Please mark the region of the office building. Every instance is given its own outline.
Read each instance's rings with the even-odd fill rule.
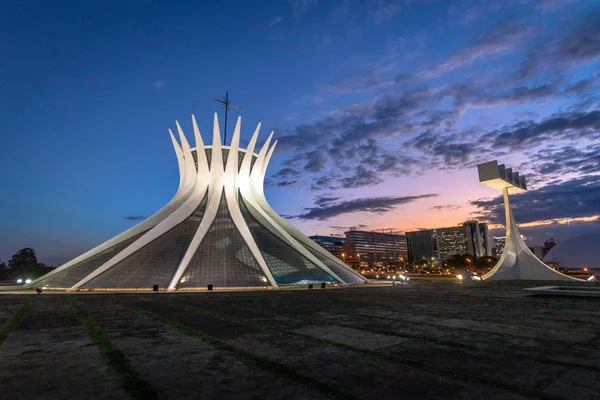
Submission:
[[[495,251],[496,253],[496,257],[501,257],[499,256],[503,253],[506,242],[506,237],[497,237],[493,237]]]
[[[473,254],[476,258],[490,256],[491,254],[491,250],[488,243],[488,229],[487,224],[471,220],[472,221],[467,221],[462,225],[468,229],[467,234],[469,238],[473,250]]]
[[[398,267],[405,267],[408,255],[408,249],[406,236],[395,233],[389,233],[370,231],[351,230],[345,233],[346,237],[344,246],[346,262],[357,268],[360,263],[361,266],[380,267],[385,267],[389,266]]]
[[[315,235],[308,237],[313,241],[335,256],[343,260],[345,258],[344,249],[344,245],[345,239],[341,237],[331,236],[327,236]]]
[[[408,257],[410,261],[429,260],[432,258],[438,258],[439,256],[436,230],[430,229],[425,229],[417,231],[411,232],[406,232],[408,251]]]
[[[457,227],[436,228],[437,235],[438,251],[438,256],[439,260],[447,260],[451,259],[456,255],[469,255],[474,256],[473,247],[468,228],[465,226],[455,226]]]
[[[406,233],[410,257],[411,261],[415,261],[434,258],[440,260],[448,260],[452,258],[456,255],[469,255],[475,258],[488,256],[492,254],[487,240],[488,230],[487,225],[476,221],[468,221],[463,224],[458,226],[440,228],[416,231]]]

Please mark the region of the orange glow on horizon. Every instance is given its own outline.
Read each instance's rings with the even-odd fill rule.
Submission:
[[[523,228],[542,226],[557,223],[560,225],[566,225],[567,223],[580,222],[590,222],[600,220],[600,215],[593,215],[595,216],[572,218],[561,218],[546,220],[535,221],[521,224],[518,224],[518,227]],[[504,228],[504,224],[488,224],[489,229],[497,229]]]

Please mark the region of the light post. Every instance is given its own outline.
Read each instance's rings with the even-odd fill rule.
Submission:
[[[345,254],[343,251],[341,254],[343,262],[345,263]]]

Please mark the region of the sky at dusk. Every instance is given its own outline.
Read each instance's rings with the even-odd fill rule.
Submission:
[[[221,97],[228,89],[234,103],[244,108],[230,113],[230,129],[238,115],[242,115],[242,144],[247,144],[258,122],[262,122],[263,141],[272,129],[279,141],[267,174],[266,196],[274,208],[307,234],[341,234],[350,227],[406,231],[455,225],[472,218],[491,224],[493,234],[501,235],[504,215],[501,196],[478,182],[476,164],[496,159],[527,176],[529,191],[512,197],[516,220],[532,244],[540,244],[550,236],[563,241],[580,234],[600,232],[600,3],[581,0],[297,0],[268,1],[226,0],[217,2],[47,1],[7,1],[0,3],[0,259],[6,260],[21,247],[35,247],[41,261],[57,266],[133,225],[168,203],[179,183],[176,159],[167,133],[177,119],[192,141],[191,114],[196,116],[202,134],[210,142],[213,112],[222,110],[208,96]]]

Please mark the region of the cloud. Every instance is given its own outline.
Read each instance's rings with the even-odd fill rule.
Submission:
[[[574,3],[579,2],[581,0],[537,0],[535,6],[536,9],[542,12],[551,12],[556,11],[566,6],[570,6]]]
[[[316,197],[315,200],[314,204],[320,207],[329,205],[334,202],[338,201],[341,197],[335,197],[330,194],[323,194],[321,195]]]
[[[422,172],[432,168],[442,169],[469,168],[487,157],[504,155],[507,151],[526,150],[532,146],[547,145],[549,140],[567,141],[579,138],[600,139],[600,110],[559,113],[541,121],[525,120],[512,125],[488,129],[479,127],[457,130],[457,123],[466,109],[537,102],[564,95],[577,90],[577,98],[585,98],[586,93],[593,92],[594,84],[580,81],[572,84],[561,84],[559,80],[532,86],[502,87],[496,90],[492,87],[480,88],[474,82],[428,87],[403,88],[394,93],[383,94],[363,103],[355,104],[333,112],[324,118],[295,128],[280,136],[280,148],[292,155],[283,163],[309,174],[321,174],[312,178],[311,190],[320,190],[372,186],[382,182],[385,174],[397,176]],[[395,145],[391,147],[386,144],[386,139],[393,139]],[[597,79],[594,75],[589,80]]]
[[[568,34],[564,38],[560,43],[557,49],[557,56],[569,61],[578,60],[593,60],[600,57],[600,11],[589,15]]]
[[[344,177],[340,179],[340,186],[335,186],[332,188],[350,188],[365,187],[374,186],[384,181],[375,171],[367,168],[362,165],[358,165],[354,170],[352,174]]]
[[[476,149],[476,145],[473,143],[436,143],[432,150],[435,156],[442,156],[446,164],[454,164],[458,162],[463,163],[467,162]]]
[[[349,5],[349,0],[340,0],[333,8],[331,14],[334,17],[342,17],[348,15],[350,10]]]
[[[396,3],[392,2],[376,1],[371,3],[375,4],[369,12],[371,18],[377,23],[381,23],[386,21],[394,17],[400,10],[400,6]]]
[[[289,168],[284,168],[274,175],[273,178],[283,178],[285,179],[290,178],[294,178],[300,176],[300,172],[292,168],[287,167]]]
[[[579,81],[571,85],[565,89],[565,93],[568,94],[578,94],[583,93],[592,88],[592,87],[597,80],[597,76],[592,76],[592,77],[585,79]]]
[[[532,14],[539,13],[543,14],[557,11],[565,7],[571,7],[574,3],[581,2],[581,0],[500,0],[496,1],[493,0],[489,1],[456,1],[452,3],[449,9],[450,19],[457,22],[462,25],[467,25],[486,17],[489,18],[504,12],[510,9],[513,13],[516,11],[528,14]]]
[[[411,5],[417,1],[414,0],[369,0],[366,4],[368,16],[377,24],[386,22],[392,19],[404,9],[407,9]]]
[[[318,4],[318,0],[290,0],[289,3],[292,10],[292,14],[296,17],[300,17],[312,8]]]
[[[154,87],[157,92],[161,92],[160,91],[164,85],[164,81],[162,80],[156,80],[158,81],[154,81],[153,84]]]
[[[299,178],[300,172],[293,168],[287,167],[283,168],[265,182],[269,186],[277,186],[282,187],[299,185],[303,182]]]
[[[307,153],[306,157],[307,161],[304,167],[305,170],[309,172],[318,172],[322,170],[327,163],[327,159],[326,152],[322,149],[317,149]]]
[[[145,219],[148,217],[142,216],[126,216],[125,219],[131,221],[140,221]]]
[[[400,81],[382,79],[379,73],[374,70],[372,71],[360,73],[343,79],[332,82],[328,84],[319,86],[314,94],[305,95],[295,102],[298,104],[308,104],[317,105],[332,97],[348,94],[359,93],[363,93],[373,91],[382,90],[404,82]]]
[[[382,95],[368,102],[349,106],[312,123],[301,125],[279,137],[280,148],[293,154],[284,164],[289,167],[304,162],[304,171],[310,173],[324,173],[325,175],[315,178],[312,185],[313,190],[347,187],[372,186],[382,181],[381,173],[398,175],[411,173],[411,167],[421,164],[419,159],[404,151],[392,150],[381,144],[381,140],[388,138],[399,139],[413,135],[423,130],[450,128],[447,117],[456,118],[457,114],[456,110],[428,110],[423,107],[437,104],[449,98],[455,98],[456,107],[464,107],[470,97],[482,103],[486,101],[482,95],[475,96],[470,89],[457,85],[438,88],[423,87],[404,89],[399,92]],[[456,160],[463,160],[476,150],[474,146],[464,143],[436,145],[433,155],[443,157],[449,162]],[[328,171],[327,165],[334,166],[334,172]]]
[[[439,169],[470,168],[493,157],[504,156],[509,153],[525,152],[530,161],[527,168],[533,168],[540,175],[528,177],[530,183],[545,181],[559,173],[575,173],[582,174],[595,172],[599,146],[589,146],[584,149],[571,143],[576,140],[600,141],[600,110],[586,112],[575,112],[556,114],[538,122],[529,120],[487,131],[475,129],[442,133],[434,131],[425,131],[406,141],[405,145],[421,152],[423,156],[417,165],[424,171],[434,168]],[[536,152],[528,151],[533,148],[542,149]]]
[[[275,185],[281,187],[293,186],[298,184],[302,182],[301,181],[296,179],[297,180],[284,180],[276,182]]]
[[[360,230],[364,230],[369,227],[367,226],[369,225],[360,224],[359,225],[353,226],[339,226],[333,225],[335,226],[330,226],[330,228],[336,231],[340,231],[345,232],[354,229],[358,228]]]
[[[523,224],[531,222],[565,218],[592,217],[600,214],[600,175],[589,175],[583,177],[553,184],[543,185],[538,189],[512,196],[511,202],[516,222]],[[502,195],[489,200],[482,199],[470,202],[476,206],[484,219],[491,223],[498,224],[504,224],[504,209]]]
[[[505,79],[504,83],[519,81],[535,77],[541,74],[559,74],[564,73],[569,69],[600,58],[600,12],[596,11],[587,15],[581,20],[575,19],[574,23],[559,24],[551,36],[541,36],[537,42],[528,51],[521,64],[512,75]]]
[[[322,94],[320,94],[316,93],[318,94],[305,95],[303,96],[299,99],[295,101],[296,104],[303,105],[309,104],[310,105],[316,105],[320,104],[326,100],[326,97]]]
[[[455,204],[453,205],[437,205],[432,207],[431,209],[435,211],[441,211],[452,210],[456,210],[464,207],[463,205]]]
[[[483,7],[481,4],[477,4],[467,9],[466,9],[460,17],[459,22],[464,25],[467,25],[475,21],[480,18],[480,17],[483,13]]]
[[[375,213],[381,214],[393,210],[396,206],[413,202],[418,200],[438,196],[435,194],[426,194],[422,195],[401,197],[379,197],[361,198],[337,202],[331,202],[324,205],[310,208],[305,208],[303,213],[293,217],[304,220],[325,220],[342,214],[358,212]]]
[[[391,85],[391,83],[381,82],[377,76],[373,73],[362,73],[340,81],[334,82],[327,87],[326,90],[341,93],[352,93],[368,91],[381,87]]]
[[[284,121],[292,121],[297,119],[299,115],[299,113],[295,112],[290,112],[292,113],[285,114],[283,118]]]
[[[272,27],[276,26],[277,25],[283,21],[283,17],[282,16],[278,16],[269,22],[269,26]]]
[[[564,138],[568,133],[571,140],[582,137],[599,138],[600,132],[600,109],[588,112],[578,112],[558,114],[541,122],[526,121],[516,124],[509,128],[498,131],[494,131],[487,134],[482,138],[485,140],[493,140],[493,147],[498,148],[507,148],[513,150],[526,148],[541,141]]]
[[[541,175],[550,175],[554,177],[559,177],[562,175],[575,173],[584,174],[600,173],[600,145],[591,145],[580,148],[570,145],[561,148],[553,149],[545,149],[542,151],[528,153],[529,158],[533,161],[533,168]]]
[[[397,39],[386,43],[387,54],[381,59],[366,58],[358,62],[364,66],[361,71],[349,75],[318,86],[313,94],[305,95],[298,99],[295,103],[318,105],[328,99],[345,95],[372,92],[382,92],[400,85],[416,84],[420,81],[411,73],[398,71],[399,66],[406,62],[408,58],[413,56],[416,48],[425,46],[421,43],[423,39],[421,34],[417,34],[411,38],[410,46],[405,39]],[[361,34],[360,30],[351,30],[344,35],[349,39]],[[320,41],[331,42],[331,37],[328,32]],[[389,76],[395,74],[394,78]]]
[[[412,82],[416,80],[416,78],[413,74],[409,73],[400,73],[395,76],[394,81],[397,84],[402,84]]]
[[[302,176],[303,183],[315,191],[375,186],[390,176],[407,176],[424,173],[432,169],[442,170],[471,168],[478,163],[533,149],[545,150],[554,142],[558,149],[571,144],[576,140],[600,141],[600,129],[598,125],[600,98],[596,93],[600,82],[600,74],[592,73],[577,81],[562,72],[572,64],[551,69],[534,80],[515,77],[523,64],[511,57],[515,70],[507,73],[465,74],[448,83],[424,79],[422,69],[419,76],[395,70],[394,63],[387,58],[384,62],[374,63],[377,67],[321,86],[305,100],[320,102],[331,96],[378,90],[382,91],[361,102],[329,111],[322,117],[283,132],[279,139],[279,148],[286,156],[282,167],[292,168]],[[553,33],[544,54],[555,55],[545,63],[561,64],[560,60],[555,62],[559,49],[577,57],[594,53],[593,41],[582,41],[583,51],[565,43],[577,44],[573,37],[589,38],[596,28],[587,22],[575,27],[576,20],[553,31],[542,30],[530,21],[511,20],[482,33],[467,48],[450,55],[438,66],[424,71],[451,71],[491,57],[511,54],[514,48],[524,49],[547,38],[547,32]],[[566,168],[581,174],[594,170],[592,163],[595,159],[589,154],[587,164],[575,168],[545,160],[543,165],[540,157],[528,165],[537,173],[528,177],[530,182],[544,182]],[[517,114],[511,106],[509,118],[517,117],[517,123],[503,123],[501,115],[488,117],[491,121],[473,120],[473,116],[491,114],[482,112],[463,118],[467,111],[494,107],[522,105],[541,110],[538,114]],[[539,116],[547,113],[540,105],[553,107],[557,101],[564,105],[560,112],[540,120]],[[282,182],[293,181],[298,177],[277,177]],[[535,6],[531,3],[526,6],[531,9]]]
[[[440,64],[433,68],[425,69],[425,75],[431,77],[435,77],[472,64],[476,62],[485,60],[497,55],[514,51],[518,47],[527,39],[531,38],[536,31],[522,21],[516,20],[511,20],[482,33],[478,36],[476,41],[472,46],[462,49],[448,57]]]

